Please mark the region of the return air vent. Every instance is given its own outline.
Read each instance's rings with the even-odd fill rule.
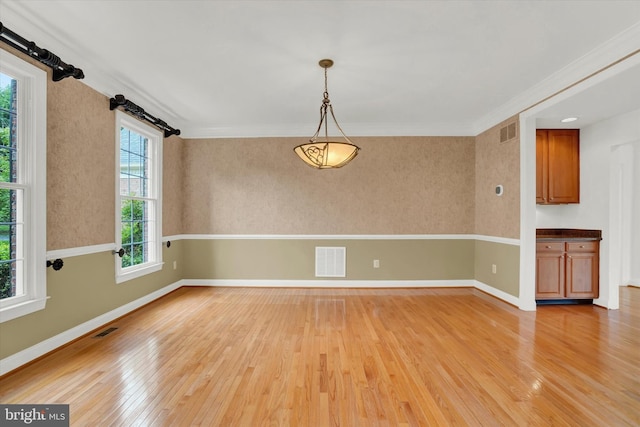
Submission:
[[[503,143],[509,141],[513,139],[517,136],[517,133],[516,122],[514,122],[507,125],[506,125],[500,129],[500,142]]]
[[[315,277],[346,277],[346,247],[316,247]]]
[[[105,336],[118,329],[117,327],[112,327],[105,330],[94,336],[94,338],[101,338]]]

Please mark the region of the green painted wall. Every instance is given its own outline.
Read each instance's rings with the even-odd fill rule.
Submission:
[[[300,240],[294,239],[268,240],[223,239],[219,240],[185,240],[186,279],[315,280],[315,246],[337,246],[346,247],[347,255],[347,273],[346,280],[459,280],[474,279],[474,240],[442,240],[438,239],[408,240]],[[373,259],[380,260],[380,268],[373,269]]]
[[[519,298],[519,279],[520,247],[515,245],[477,240],[475,240],[475,279],[487,285]],[[496,274],[492,273],[492,265],[496,264]]]

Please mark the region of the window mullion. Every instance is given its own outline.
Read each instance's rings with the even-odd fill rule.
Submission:
[[[15,182],[0,182],[0,189],[19,190],[23,190],[27,191],[30,187],[29,185],[25,183]]]

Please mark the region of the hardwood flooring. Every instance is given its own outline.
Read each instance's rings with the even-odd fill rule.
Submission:
[[[0,403],[69,403],[72,426],[336,426],[435,426],[458,425],[485,426],[501,425],[640,426],[640,288],[621,288],[621,310],[610,311],[594,306],[542,306],[535,313],[523,312],[474,289],[290,289],[186,287],[179,290],[103,328],[119,328],[102,338],[87,336],[0,380]]]

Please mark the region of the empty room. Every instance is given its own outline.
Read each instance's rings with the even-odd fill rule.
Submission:
[[[147,426],[482,426],[505,425],[640,426],[640,1],[339,1],[148,1],[2,0],[0,6],[0,425]]]

